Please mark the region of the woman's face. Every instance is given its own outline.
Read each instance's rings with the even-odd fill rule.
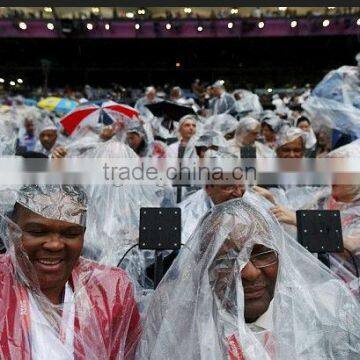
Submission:
[[[309,132],[311,128],[311,125],[306,121],[301,121],[300,123],[299,121],[298,128],[299,128],[304,131],[307,132]]]
[[[266,142],[270,142],[275,141],[276,136],[274,131],[273,131],[269,125],[265,124],[263,124],[262,127],[262,134],[264,137]]]

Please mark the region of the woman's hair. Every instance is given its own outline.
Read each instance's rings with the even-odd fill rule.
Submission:
[[[306,122],[310,125],[311,125],[311,123],[309,119],[305,116],[301,116],[297,119],[296,126],[298,127],[300,123],[305,121]]]

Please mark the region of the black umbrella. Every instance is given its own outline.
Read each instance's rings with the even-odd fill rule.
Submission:
[[[169,120],[178,121],[184,116],[189,114],[196,115],[196,114],[192,108],[190,107],[179,105],[175,103],[168,101],[162,101],[157,103],[146,105],[145,106],[152,112],[154,116],[159,117],[165,117]]]

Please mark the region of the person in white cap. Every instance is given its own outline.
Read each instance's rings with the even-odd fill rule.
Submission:
[[[213,93],[215,97],[212,101],[211,106],[214,115],[227,113],[230,114],[234,114],[235,112],[235,98],[230,94],[226,92],[223,80],[218,80],[212,85]]]
[[[66,156],[66,150],[57,142],[58,138],[58,130],[54,123],[49,119],[45,118],[40,126],[39,133],[39,139],[35,147],[34,151],[45,155],[51,157],[60,158]]]

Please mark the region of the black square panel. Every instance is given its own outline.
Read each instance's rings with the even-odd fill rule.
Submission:
[[[176,250],[180,249],[181,243],[181,208],[140,208],[139,249],[162,250]]]
[[[338,252],[342,252],[344,250],[343,243],[340,211],[336,210],[299,210],[296,212],[297,220],[297,226],[298,242],[304,246],[309,251],[313,253]]]

